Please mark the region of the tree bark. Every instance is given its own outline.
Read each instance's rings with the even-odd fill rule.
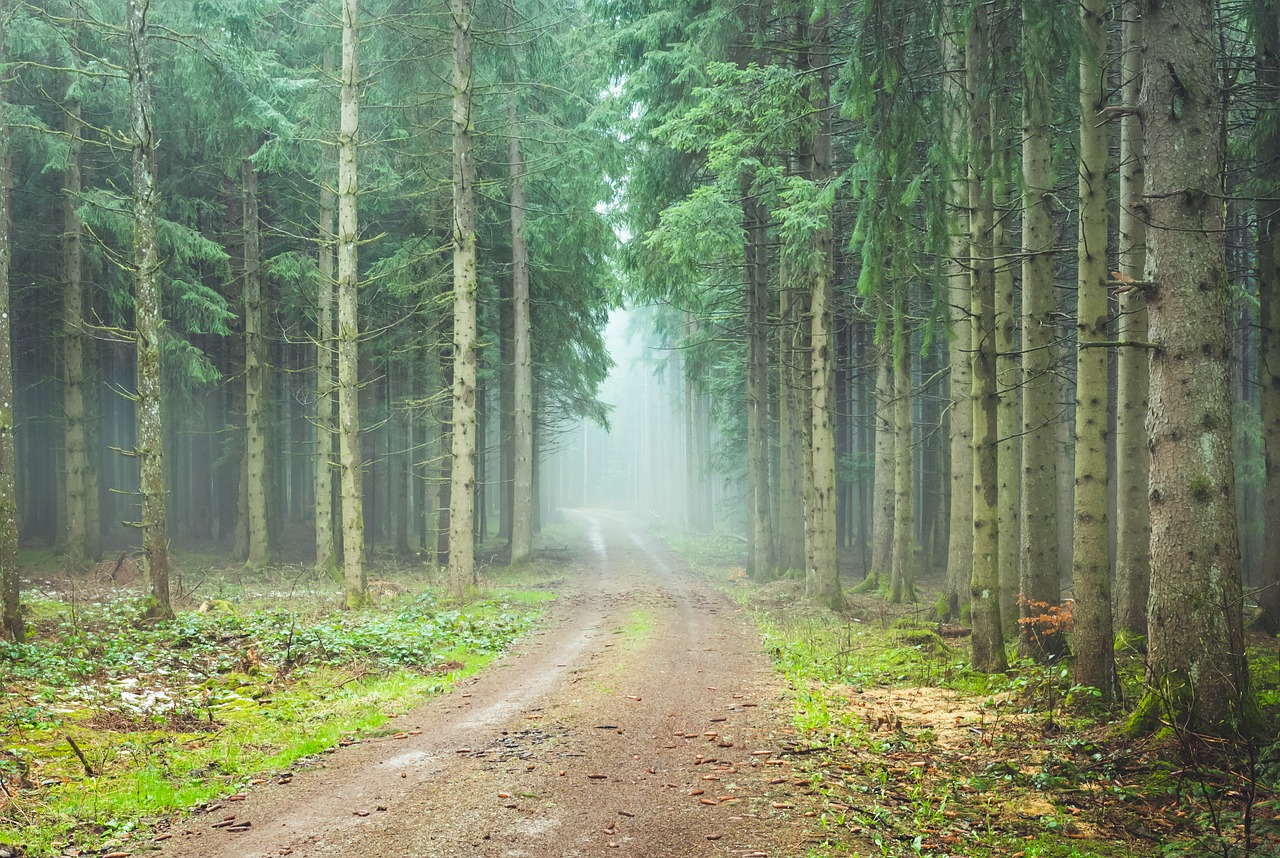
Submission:
[[[127,0],[128,53],[131,108],[134,214],[134,286],[137,365],[137,439],[135,452],[140,464],[141,526],[152,603],[148,613],[165,619],[173,615],[170,599],[161,379],[161,337],[163,325],[156,226],[158,202],[155,154],[156,144],[152,124],[152,101],[148,71],[148,4],[142,0]]]
[[[998,458],[996,427],[997,391],[995,373],[995,277],[992,242],[994,211],[991,176],[992,144],[989,86],[991,65],[988,9],[981,2],[972,9],[966,41],[966,84],[970,108],[969,171],[972,341],[971,350],[973,436],[972,441],[973,471],[973,560],[971,588],[973,632],[971,638],[974,669],[984,672],[1001,672],[1007,669],[999,605]]]
[[[834,423],[834,354],[833,287],[831,270],[832,233],[828,213],[826,223],[816,231],[814,253],[814,269],[811,286],[810,318],[812,407],[811,458],[812,491],[806,517],[806,528],[814,590],[818,601],[834,610],[842,610],[844,602],[838,574],[836,540],[836,473]],[[813,136],[813,181],[821,186],[830,181],[832,173],[831,150],[829,17],[824,13],[811,27],[811,65],[819,71],[811,95],[811,102],[818,117],[818,126]]]
[[[1001,216],[996,219],[993,230],[993,250],[995,270],[995,313],[996,385],[998,394],[996,435],[998,439],[998,554],[1001,616],[1010,620],[1018,616],[1017,596],[1020,590],[1019,484],[1018,341],[1012,238],[1005,224],[1005,210],[1013,208],[1010,186],[1011,158],[1003,131],[1012,126],[1013,120],[1006,105],[1007,93],[1002,90],[992,97],[993,126],[1001,131],[994,158],[998,165],[993,170],[993,191],[998,187]],[[1001,625],[1006,634],[1014,632],[1006,623]],[[1010,46],[1002,40],[1000,50],[1008,50]]]
[[[1079,183],[1080,219],[1077,253],[1078,285],[1073,564],[1074,618],[1074,677],[1076,684],[1100,690],[1102,703],[1109,703],[1116,695],[1110,584],[1110,550],[1107,446],[1109,398],[1107,348],[1101,346],[1108,338],[1106,169],[1108,157],[1104,105],[1107,36],[1105,26],[1106,0],[1081,0],[1080,113]]]
[[[949,440],[951,473],[946,583],[938,612],[944,619],[959,620],[967,599],[973,565],[973,511],[972,494],[973,478],[971,376],[970,276],[968,270],[968,190],[963,164],[966,139],[964,64],[955,30],[959,25],[952,14],[947,18],[942,39],[942,55],[945,75],[943,82],[946,106],[946,134],[954,158],[959,160],[946,189],[947,203],[948,255],[945,266],[949,312],[950,420]]]
[[[894,390],[894,326],[895,318],[877,327],[883,328],[882,341],[876,344],[875,388],[874,395],[875,452],[873,494],[872,551],[869,575],[873,582],[883,581],[885,576],[891,576],[895,526],[894,520],[897,440],[895,435]],[[881,319],[892,314],[883,299],[880,303]]]
[[[779,408],[778,432],[779,440],[779,464],[777,477],[778,505],[778,567],[784,570],[802,570],[805,565],[804,534],[804,497],[802,487],[802,424],[807,419],[800,390],[805,382],[802,366],[803,356],[797,342],[802,335],[802,329],[796,307],[798,296],[792,288],[785,265],[779,264],[779,277],[782,287],[779,293],[778,396]]]
[[[330,170],[322,170],[319,183],[317,309],[316,352],[316,449],[314,462],[315,528],[316,568],[329,576],[336,576],[338,567],[336,534],[334,528],[334,377],[334,318],[335,256],[334,215],[336,195],[330,181]],[[331,70],[331,54],[326,49],[324,63],[326,74]]]
[[[1052,96],[1049,4],[1043,0],[1025,0],[1023,7],[1024,72],[1022,326],[1023,377],[1022,382],[1022,480],[1020,510],[1020,616],[1024,619],[1043,614],[1046,606],[1057,605],[1060,599],[1057,518],[1057,454],[1056,447],[1057,395],[1054,374],[1055,310],[1053,249],[1055,234],[1050,204],[1056,183],[1052,160]],[[1032,623],[1019,624],[1020,652],[1039,661],[1061,654],[1063,639]]]
[[[452,589],[460,595],[477,583],[474,555],[475,490],[477,427],[476,375],[477,367],[477,260],[475,216],[475,168],[472,153],[472,69],[471,46],[472,7],[470,0],[451,0],[453,43],[453,294],[452,477],[449,531],[449,575]]]
[[[509,152],[511,187],[511,221],[513,265],[514,377],[515,418],[514,425],[514,466],[511,563],[520,563],[532,555],[533,525],[533,386],[528,244],[525,234],[525,168],[521,137],[520,114],[513,80],[508,92]],[[506,7],[509,27],[514,25],[514,3],[509,0]]]
[[[97,484],[89,443],[86,349],[93,348],[85,330],[82,266],[82,226],[78,213],[82,188],[82,168],[83,130],[75,70],[76,59],[73,54],[64,104],[64,128],[67,146],[64,180],[62,254],[63,278],[63,361],[64,375],[63,396],[66,469],[66,549],[65,568],[74,575],[96,559],[99,553],[100,530],[95,512]],[[73,52],[78,44],[74,25],[71,35]]]
[[[270,561],[270,546],[267,508],[268,488],[266,459],[269,398],[266,391],[266,344],[263,330],[264,304],[261,254],[257,171],[247,155],[242,162],[242,185],[243,288],[245,352],[246,486],[248,534],[247,564],[252,567],[266,566]]]
[[[1262,189],[1256,209],[1258,227],[1257,248],[1260,343],[1259,368],[1260,405],[1265,449],[1264,532],[1258,614],[1253,623],[1256,628],[1272,633],[1280,631],[1280,183],[1274,179],[1274,165],[1280,162],[1280,129],[1272,122],[1259,124],[1255,158],[1261,169],[1271,168],[1266,175],[1272,177]],[[1258,99],[1274,112],[1280,104],[1280,8],[1272,4],[1258,4],[1256,15],[1257,72]]]
[[[914,457],[913,440],[911,354],[910,332],[907,326],[907,284],[895,284],[893,315],[894,319],[892,342],[893,386],[894,460],[893,552],[891,564],[890,601],[895,604],[915,601],[914,582]]]
[[[764,274],[766,261],[765,236],[761,206],[751,190],[751,177],[743,177],[744,249],[744,303],[747,339],[747,368],[746,391],[747,419],[747,478],[749,545],[748,572],[754,577],[762,578],[773,574],[776,565],[770,503],[769,444],[769,412],[767,287]]]
[[[7,74],[0,78],[0,629],[5,637],[20,643],[25,640],[24,620],[21,611],[18,536],[18,509],[15,479],[16,468],[15,437],[14,380],[11,341],[11,321],[10,270],[12,253],[10,192],[12,167],[8,113],[9,90]],[[0,62],[7,62],[4,19],[0,16]]]
[[[1235,500],[1227,326],[1229,298],[1224,245],[1222,202],[1221,88],[1211,42],[1204,37],[1214,29],[1214,3],[1209,0],[1142,0],[1144,63],[1140,108],[1146,140],[1144,213],[1148,215],[1148,313],[1152,355],[1147,426],[1150,439],[1151,565],[1146,686],[1148,697],[1172,721],[1215,732],[1228,730],[1248,711],[1249,685],[1243,634],[1240,565]]]
[[[1148,487],[1149,457],[1145,424],[1148,394],[1149,356],[1145,349],[1120,347],[1117,353],[1116,453],[1116,518],[1115,629],[1135,635],[1146,635],[1150,571],[1150,541]],[[1140,282],[1145,275],[1146,229],[1140,210],[1144,179],[1142,162],[1144,143],[1141,124],[1137,116],[1129,113],[1122,118],[1120,158],[1119,269],[1122,278]],[[1126,0],[1123,17],[1122,100],[1125,105],[1136,105],[1141,91],[1142,24],[1137,0]],[[1119,341],[1144,343],[1148,337],[1145,293],[1139,288],[1126,288],[1120,295]]]
[[[343,556],[346,606],[352,609],[363,606],[368,600],[364,556],[364,524],[359,403],[358,241],[358,177],[357,164],[359,140],[359,0],[343,0],[343,45],[340,102],[337,259],[337,306],[338,408],[343,526]]]

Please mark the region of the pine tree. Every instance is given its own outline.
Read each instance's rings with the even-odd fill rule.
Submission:
[[[163,325],[160,288],[157,225],[158,193],[156,183],[156,138],[152,124],[153,108],[149,75],[148,26],[149,3],[144,0],[128,0],[126,9],[133,159],[134,235],[134,293],[137,360],[137,436],[136,455],[140,462],[141,526],[152,603],[149,612],[160,618],[172,618],[169,577],[170,565],[167,525],[161,374],[161,337]]]
[[[474,558],[475,482],[477,448],[476,387],[477,276],[475,170],[472,148],[473,73],[471,47],[472,8],[470,0],[451,0],[453,43],[453,217],[453,373],[452,464],[449,527],[449,569],[451,585],[459,595],[477,583]]]
[[[16,473],[14,387],[12,352],[10,273],[12,255],[10,190],[12,164],[10,150],[8,55],[5,44],[7,10],[0,4],[0,61],[5,70],[0,78],[0,629],[5,637],[21,643],[26,636],[20,601],[18,510],[15,480]]]
[[[359,144],[359,77],[360,15],[359,0],[342,0],[342,56],[337,204],[337,353],[338,429],[342,486],[343,533],[343,560],[347,607],[361,607],[367,601],[367,582],[364,566],[364,529],[358,375],[359,361],[358,268],[358,180],[357,163]]]
[[[1209,0],[1142,0],[1143,40],[1143,88],[1139,105],[1146,135],[1144,213],[1148,228],[1149,335],[1152,343],[1148,432],[1150,437],[1151,575],[1146,693],[1137,715],[1155,715],[1205,731],[1228,732],[1248,713],[1249,681],[1243,634],[1240,559],[1237,535],[1227,332],[1228,286],[1225,263],[1222,210],[1221,86],[1208,33],[1213,32],[1215,4]]]
[[[1085,0],[1081,5],[1082,44],[1080,62],[1080,120],[1079,191],[1081,203],[1078,249],[1077,376],[1074,540],[1073,544],[1074,620],[1075,683],[1099,689],[1103,702],[1111,702],[1116,691],[1111,606],[1108,502],[1107,491],[1108,375],[1107,327],[1108,323],[1107,274],[1107,147],[1105,117],[1106,0]]]

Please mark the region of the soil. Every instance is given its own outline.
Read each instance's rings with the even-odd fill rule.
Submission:
[[[203,856],[381,856],[662,856],[731,855],[757,858],[805,855],[807,797],[788,723],[791,708],[754,629],[733,602],[693,575],[680,557],[625,517],[604,513],[580,513],[591,553],[566,560],[566,582],[542,629],[485,672],[396,720],[403,733],[338,749],[316,767],[274,777],[239,800],[216,803],[160,835],[159,854],[199,858]]]

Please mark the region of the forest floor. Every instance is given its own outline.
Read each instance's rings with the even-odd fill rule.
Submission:
[[[1118,739],[1106,713],[1080,713],[1063,670],[1023,664],[995,679],[972,674],[964,665],[967,641],[940,636],[925,603],[890,607],[877,593],[850,594],[850,610],[840,617],[808,606],[798,580],[752,585],[737,566],[742,544],[711,537],[686,542],[621,514],[582,511],[522,574],[490,569],[489,591],[506,594],[468,607],[434,603],[430,579],[382,582],[383,606],[364,622],[326,620],[333,603],[320,596],[286,615],[249,609],[248,591],[218,592],[162,635],[95,649],[67,627],[65,582],[46,582],[64,613],[35,624],[38,642],[0,665],[0,845],[0,855],[337,856],[755,856],[1091,856],[1280,854],[1274,748],[1193,750],[1175,736],[1131,741]],[[1270,703],[1277,686],[1275,641],[1259,641],[1258,680]],[[71,657],[87,661],[72,682],[52,675]],[[286,593],[258,592],[265,603],[288,603],[298,588],[299,571]],[[103,623],[97,592],[76,623]],[[179,690],[178,674],[198,679],[199,701]],[[76,653],[56,649],[59,641],[80,640]]]

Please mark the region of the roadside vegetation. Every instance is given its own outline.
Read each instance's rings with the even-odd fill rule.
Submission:
[[[1011,670],[988,675],[971,670],[965,630],[935,623],[931,606],[942,582],[917,581],[916,604],[893,605],[877,591],[848,593],[847,609],[837,615],[802,597],[805,582],[791,576],[761,584],[741,572],[742,541],[701,536],[695,541],[668,534],[668,540],[752,612],[773,661],[790,686],[795,726],[811,750],[801,755],[809,789],[824,809],[812,818],[813,855],[902,856],[1017,856],[1021,858],[1117,858],[1136,855],[1237,858],[1280,855],[1280,646],[1274,637],[1251,638],[1252,678],[1268,729],[1258,736],[1215,741],[1166,726],[1153,734],[1129,739],[1122,707],[1102,708],[1090,690],[1073,686],[1069,659],[1044,665],[1018,658],[1010,646]],[[1136,645],[1119,645],[1116,651],[1125,699],[1141,694],[1143,656]]]
[[[221,800],[237,800],[246,788],[269,779],[287,782],[295,769],[340,746],[373,737],[407,735],[417,728],[400,716],[483,666],[528,630],[554,592],[550,564],[543,562],[486,582],[483,595],[462,603],[448,594],[447,583],[428,567],[385,564],[374,568],[371,607],[357,611],[341,610],[341,584],[302,567],[206,568],[194,576],[173,621],[146,620],[146,605],[133,582],[113,582],[107,569],[97,581],[36,573],[28,600],[27,643],[0,642],[0,854],[47,856],[111,853],[153,834],[154,824],[178,812]]]

